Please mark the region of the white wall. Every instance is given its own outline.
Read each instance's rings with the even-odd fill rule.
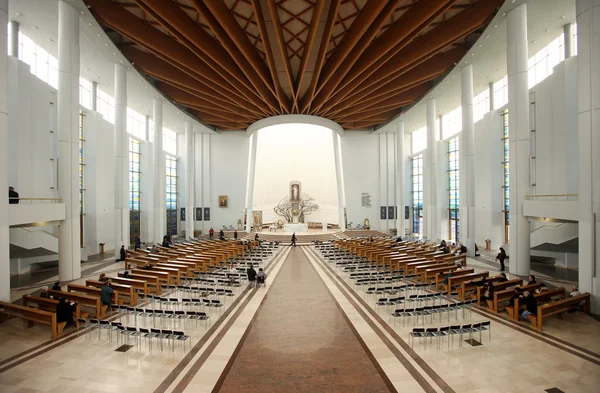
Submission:
[[[345,196],[348,222],[352,222],[354,227],[358,224],[363,225],[365,218],[370,220],[371,229],[380,229],[380,220],[379,209],[380,205],[379,190],[379,135],[367,133],[363,131],[346,131],[341,140],[341,148],[344,171]],[[371,200],[371,207],[362,207],[361,202],[363,193],[369,193]],[[411,199],[406,199],[408,205]]]

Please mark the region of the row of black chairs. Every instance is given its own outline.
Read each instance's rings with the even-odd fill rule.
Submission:
[[[455,318],[458,318],[458,311],[461,310],[464,318],[464,312],[467,308],[471,313],[474,302],[476,304],[476,299],[467,301],[444,304],[430,306],[418,307],[410,309],[405,308],[403,309],[397,309],[389,315],[394,319],[394,324],[397,318],[403,318],[403,324],[407,319],[402,317],[414,317],[417,324],[421,315],[423,317],[423,321],[426,316],[431,316],[431,322],[433,322],[433,315],[436,314],[440,315],[439,319],[441,322],[442,313],[448,313],[448,320],[450,320],[451,311],[455,311]]]
[[[127,317],[132,316],[134,317],[134,323],[137,327],[137,316],[141,317],[152,318],[153,326],[156,326],[156,318],[170,319],[174,321],[180,319],[186,319],[198,321],[205,321],[208,327],[210,316],[206,314],[206,312],[195,311],[173,310],[151,309],[138,308],[121,305],[114,305],[113,308],[118,310],[121,314],[125,314]]]
[[[450,348],[450,337],[457,335],[459,336],[459,346],[462,346],[463,337],[467,334],[469,335],[469,340],[473,340],[473,334],[479,332],[479,342],[482,342],[482,331],[489,331],[489,340],[491,341],[491,321],[484,321],[476,323],[459,325],[443,326],[444,327],[421,328],[413,328],[409,335],[408,339],[413,349],[415,338],[425,338],[425,348],[427,348],[427,341],[431,342],[433,338],[437,338],[437,349],[441,348],[441,341],[444,337],[448,337],[448,348]]]

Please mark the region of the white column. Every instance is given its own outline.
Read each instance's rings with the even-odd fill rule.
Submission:
[[[63,281],[76,279],[81,276],[80,247],[79,186],[78,172],[79,168],[78,154],[79,146],[79,74],[80,62],[79,39],[79,12],[66,2],[61,0],[58,4],[58,65],[59,69],[58,86],[58,161],[59,193],[66,207],[66,219],[60,222],[59,229],[59,279]]]
[[[253,135],[251,135],[250,164],[248,170],[247,198],[246,215],[246,232],[250,234],[253,218],[252,208],[253,206],[253,197],[255,174],[256,161],[257,151],[258,137],[259,131],[255,131]]]
[[[579,143],[579,202],[580,208],[579,231],[579,288],[581,292],[589,292],[592,296],[592,313],[600,313],[600,280],[598,276],[600,269],[600,263],[598,256],[600,249],[600,160],[598,156],[600,148],[600,2],[592,0],[578,0],[576,6],[578,37],[578,121]]]
[[[18,33],[19,33],[20,28],[19,22],[12,20],[9,23],[8,29],[10,30],[10,41],[8,44],[8,52],[9,56],[18,57],[19,41]]]
[[[141,162],[143,170],[141,182],[142,192],[142,222],[141,241],[152,245],[155,239],[154,230],[155,221],[154,198],[155,185],[154,170],[153,142],[154,135],[150,135],[150,116],[146,115],[145,120],[145,140],[143,143],[143,154],[141,157]]]
[[[404,141],[405,137],[404,128],[404,122],[402,120],[396,124],[396,198],[396,204],[398,207],[398,214],[396,226],[398,230],[398,235],[404,238],[406,229],[405,220],[405,160]]]
[[[495,103],[494,98],[494,82],[489,82],[488,86],[489,92],[488,91],[489,99],[489,111],[493,111],[494,109]]]
[[[385,216],[387,217],[388,196],[387,185],[388,187],[387,178],[387,139],[386,134],[382,133],[379,136],[379,209],[385,209]],[[388,220],[386,219],[381,219],[381,213],[380,211],[379,230],[386,233],[388,232]]]
[[[474,188],[475,176],[474,125],[473,88],[473,66],[470,64],[462,68],[461,73],[461,95],[462,117],[462,130],[460,152],[460,213],[460,240],[462,244],[466,245],[468,256],[475,256],[475,192]]]
[[[7,43],[6,29],[0,29],[0,189],[4,193],[0,200],[0,301],[10,302],[10,266],[9,243],[8,208],[8,196],[6,191],[8,187],[8,106],[7,102],[8,90]],[[8,18],[8,0],[0,0],[0,26],[6,25]]]
[[[436,104],[435,99],[428,99],[426,105],[427,133],[427,148],[424,165],[425,166],[424,181],[424,203],[426,206],[424,213],[424,222],[426,222],[424,234],[429,240],[437,242],[438,238],[439,226],[437,198],[437,160],[436,127]]]
[[[343,193],[342,176],[341,155],[340,148],[339,137],[336,131],[331,130],[332,134],[335,163],[336,179],[337,185],[338,207],[339,226],[342,231],[345,231],[344,204]]]
[[[97,111],[97,93],[98,83],[95,81],[92,82],[91,99],[91,104],[92,108],[91,108],[93,111]]]
[[[153,112],[154,128],[153,145],[154,189],[154,242],[161,243],[162,239],[166,232],[166,169],[165,156],[163,150],[163,109],[162,100],[155,98],[153,101]]]
[[[129,247],[129,229],[130,225],[129,208],[128,144],[129,142],[127,132],[127,73],[125,67],[119,64],[114,64],[114,71],[115,120],[114,127],[114,137],[115,189],[115,253],[118,258],[121,246]]]
[[[185,140],[186,152],[185,161],[186,175],[185,179],[186,191],[186,238],[189,239],[194,237],[194,222],[195,218],[194,207],[195,193],[194,174],[195,170],[194,147],[194,140],[193,123],[190,121],[185,121]]]
[[[564,55],[565,59],[569,58],[573,56],[573,38],[572,31],[573,25],[570,23],[563,25],[564,39]]]
[[[208,234],[211,227],[212,213],[212,209],[211,202],[212,198],[211,193],[211,134],[206,133],[202,135],[203,139],[202,146],[202,181],[203,185],[202,189],[203,197],[203,208],[209,208],[211,212],[209,220],[204,220],[203,222],[204,234]]]
[[[510,273],[525,276],[530,273],[530,238],[529,219],[523,215],[523,201],[530,191],[529,172],[530,165],[529,116],[528,67],[527,14],[527,4],[522,4],[509,12],[507,19],[507,60],[508,82],[508,107],[510,138],[509,142],[510,158],[510,177],[509,181],[510,189],[510,240],[509,244],[510,260]]]

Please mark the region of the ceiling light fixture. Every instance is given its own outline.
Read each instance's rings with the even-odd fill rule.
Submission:
[[[54,41],[54,40],[50,38],[47,40],[51,43],[55,42]]]
[[[85,68],[85,71],[90,71],[90,68]]]
[[[502,15],[503,17],[507,17],[505,16],[507,15],[505,11]]]
[[[488,35],[484,38],[489,39],[491,37]]]
[[[563,14],[560,18],[560,20],[564,20],[565,18],[565,17]]]
[[[19,17],[23,16],[23,14],[19,12],[18,13],[17,11],[16,16]]]
[[[34,25],[33,27],[32,25],[32,30],[37,31],[38,29],[38,27]]]
[[[90,26],[91,28],[92,24],[91,21],[90,23],[89,21],[88,26]]]
[[[111,53],[114,55],[112,56],[116,56],[116,52]]]
[[[547,28],[546,27],[545,32],[549,32],[551,30]]]
[[[83,15],[84,15],[84,11],[80,11],[80,14]]]
[[[496,24],[492,27],[497,28],[499,26]]]

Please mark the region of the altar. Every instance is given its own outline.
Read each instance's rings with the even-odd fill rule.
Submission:
[[[292,232],[300,233],[304,233],[308,232],[308,224],[300,223],[286,223],[288,224],[284,224],[284,230],[285,232],[294,233]]]

